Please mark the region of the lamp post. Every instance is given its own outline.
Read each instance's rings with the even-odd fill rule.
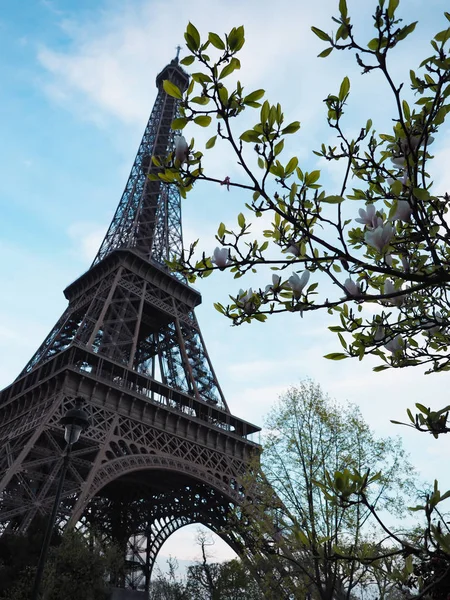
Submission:
[[[38,563],[31,598],[31,600],[38,600],[42,577],[52,533],[60,501],[63,486],[69,462],[70,452],[72,447],[79,439],[81,432],[87,428],[89,424],[88,414],[81,408],[83,402],[83,398],[75,398],[75,408],[68,410],[66,414],[61,418],[60,422],[65,428],[64,438],[66,442],[66,445],[63,456],[63,463],[52,509],[48,522]]]

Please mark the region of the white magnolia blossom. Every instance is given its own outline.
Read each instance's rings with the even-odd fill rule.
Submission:
[[[347,291],[348,295],[353,296],[360,296],[362,292],[361,291],[360,286],[350,278],[347,278],[344,283],[345,290]]]
[[[395,353],[402,350],[404,346],[404,343],[402,338],[399,334],[392,339],[387,342],[384,346],[386,349],[392,353]]]
[[[298,257],[300,253],[300,251],[298,245],[294,244],[292,244],[286,249],[286,253],[294,255],[296,257]]]
[[[378,325],[374,335],[374,340],[377,342],[379,342],[384,339],[385,335],[385,330],[383,326],[382,325]]]
[[[419,135],[414,135],[410,137],[409,145],[406,138],[400,140],[400,144],[402,151],[407,152],[411,149],[416,150],[419,146],[423,146],[426,140],[428,146],[434,142],[434,136],[429,136],[426,138]]]
[[[394,234],[394,231],[390,223],[386,223],[378,226],[373,230],[367,230],[365,233],[365,240],[367,245],[371,246],[377,250],[382,253],[384,248],[389,244]]]
[[[410,263],[408,257],[406,257],[402,255],[401,258],[402,265],[405,272],[409,272],[410,268]]]
[[[236,301],[236,305],[241,308],[247,314],[251,314],[255,311],[256,307],[253,298],[254,294],[252,288],[251,288],[246,292],[240,288]]]
[[[307,270],[305,270],[300,277],[295,271],[288,280],[288,286],[292,289],[294,297],[297,299],[300,298],[304,288],[307,284],[309,280],[310,276],[310,272]]]
[[[187,161],[189,153],[189,147],[185,138],[181,135],[176,138],[175,143],[175,158],[182,164]]]
[[[355,219],[357,223],[360,223],[372,229],[382,225],[383,221],[381,217],[377,217],[376,212],[376,208],[374,204],[367,204],[365,209],[360,208],[358,212],[359,212],[360,217]]]
[[[392,216],[393,220],[398,219],[407,223],[409,223],[411,219],[412,209],[408,201],[404,200],[398,200],[397,205],[396,211],[393,217]]]
[[[393,259],[391,254],[386,254],[384,258],[385,258],[385,261],[388,267],[392,266]]]
[[[216,247],[213,255],[212,262],[217,265],[220,269],[224,269],[228,265],[229,261],[229,248],[222,248]]]
[[[399,155],[391,158],[393,164],[400,168],[405,169],[406,167],[406,160],[405,156],[401,155]]]
[[[390,279],[386,279],[384,286],[384,294],[391,294],[401,292],[403,288],[396,289],[393,283]],[[404,303],[406,297],[402,296],[399,296],[387,299],[385,301],[392,305],[399,307]]]
[[[272,277],[272,284],[267,285],[265,289],[265,293],[273,292],[277,291],[280,288],[281,284],[281,278],[279,275],[273,274]]]

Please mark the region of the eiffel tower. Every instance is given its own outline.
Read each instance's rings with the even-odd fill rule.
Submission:
[[[165,261],[182,253],[181,198],[175,185],[150,180],[148,174],[158,172],[152,157],[166,157],[175,145],[171,123],[178,113],[179,101],[165,94],[162,83],[166,78],[185,91],[189,79],[175,58],[156,78],[158,94],[121,199],[110,226],[90,269],[65,289],[67,309],[15,381],[0,393],[0,531],[25,532],[36,518],[50,513],[63,463],[64,439],[60,419],[82,397],[91,424],[73,449],[63,489],[58,524],[89,527],[122,547],[128,567],[117,582],[118,587],[139,590],[148,596],[151,571],[160,547],[175,530],[189,523],[202,523],[220,535],[237,552],[242,553],[242,533],[228,528],[230,510],[240,503],[243,493],[242,480],[250,461],[259,454],[259,446],[249,438],[260,429],[230,413],[212,366],[194,311],[201,302],[201,293],[188,286],[182,275],[169,272]]]

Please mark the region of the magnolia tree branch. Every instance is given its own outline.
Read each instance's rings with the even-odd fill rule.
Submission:
[[[231,293],[229,305],[216,304],[216,308],[237,326],[284,312],[303,312],[325,309],[339,317],[340,325],[333,327],[344,350],[327,356],[335,360],[372,354],[381,359],[378,369],[425,364],[433,371],[450,369],[447,347],[450,342],[450,307],[447,296],[450,280],[450,230],[447,217],[449,206],[447,193],[434,192],[428,173],[429,149],[450,108],[450,58],[448,52],[450,28],[442,30],[430,41],[434,54],[424,60],[417,71],[410,72],[410,86],[416,97],[413,107],[404,99],[404,84],[395,83],[388,68],[389,51],[414,31],[416,22],[404,25],[397,16],[398,0],[380,1],[373,16],[377,36],[367,42],[357,40],[344,0],[339,1],[339,15],[333,18],[338,30],[332,35],[313,27],[313,32],[329,46],[319,56],[324,58],[334,51],[351,50],[364,73],[380,70],[395,101],[394,127],[390,133],[376,133],[370,118],[353,140],[345,132],[345,110],[350,92],[350,80],[345,76],[338,92],[325,98],[326,119],[337,140],[337,147],[323,145],[314,153],[326,161],[345,161],[343,178],[336,195],[324,191],[320,171],[302,171],[297,157],[283,158],[285,138],[296,133],[301,125],[297,120],[286,125],[281,106],[264,99],[264,89],[247,92],[239,81],[227,86],[227,78],[240,67],[238,55],[244,43],[244,27],[235,28],[223,37],[211,32],[204,41],[192,23],[187,28],[186,39],[190,54],[181,61],[186,66],[196,63],[190,86],[184,95],[170,82],[165,82],[165,91],[181,100],[180,114],[171,127],[180,130],[192,122],[203,127],[215,127],[216,134],[206,143],[206,150],[214,146],[218,137],[230,146],[245,179],[240,181],[204,172],[202,164],[203,153],[179,136],[182,152],[157,159],[157,170],[150,176],[177,185],[184,196],[196,181],[226,186],[248,194],[245,205],[249,214],[239,213],[235,230],[221,222],[216,235],[219,246],[211,256],[203,252],[200,259],[196,259],[197,242],[186,251],[182,260],[170,261],[171,268],[184,272],[191,281],[219,270],[230,270],[237,279],[264,266],[275,270],[271,280],[257,290],[243,289]],[[260,218],[266,213],[274,217],[262,240],[247,241],[252,225],[248,218]],[[243,112],[254,110],[257,121],[253,128],[239,132],[234,119]],[[365,303],[380,304],[380,314],[365,316]],[[348,188],[351,176],[361,187]],[[327,277],[333,286],[324,290]],[[258,167],[253,166],[252,151]]]

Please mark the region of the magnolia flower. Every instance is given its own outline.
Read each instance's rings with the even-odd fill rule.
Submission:
[[[378,325],[374,335],[374,339],[377,343],[378,342],[384,339],[385,335],[385,330],[383,326],[379,325]]]
[[[344,283],[344,287],[349,296],[360,296],[361,294],[361,290],[358,284],[351,279],[352,278],[347,278]]]
[[[410,265],[409,260],[407,257],[403,256],[401,256],[401,260],[403,268],[406,271],[404,272],[408,272],[410,269]]]
[[[175,141],[175,158],[182,164],[187,161],[189,153],[189,149],[188,145],[184,136],[178,136]]]
[[[272,292],[276,292],[280,287],[281,282],[281,278],[279,275],[273,274],[272,277],[272,282],[271,286],[270,284],[266,286],[265,291],[267,293]]]
[[[288,286],[292,289],[293,293],[295,299],[299,299],[301,295],[304,288],[308,282],[310,277],[310,272],[307,270],[305,270],[300,277],[295,271],[288,280]]]
[[[298,257],[300,252],[298,246],[294,244],[291,244],[286,250],[286,251],[288,254],[292,254],[297,257],[297,255]]]
[[[370,228],[375,228],[382,223],[382,220],[376,216],[376,209],[374,204],[366,204],[366,210],[360,208],[358,212],[359,212],[360,217],[355,219],[355,221],[364,225]]]
[[[397,166],[404,169],[406,166],[406,160],[405,156],[399,155],[400,156],[395,156],[391,158],[392,162]]]
[[[392,266],[393,259],[391,254],[386,254],[384,258],[385,258],[385,262],[389,267]]]
[[[404,200],[398,200],[396,212],[392,218],[394,219],[399,219],[402,221],[409,223],[411,218],[412,210],[410,205],[408,201]]]
[[[215,264],[222,270],[226,267],[229,261],[229,249],[227,248],[222,248],[216,247],[213,255],[212,262]]]
[[[393,283],[390,279],[386,279],[384,286],[384,294],[388,294],[399,293],[402,291],[401,287],[398,289],[396,289]],[[405,301],[405,297],[403,296],[399,296],[387,299],[386,300],[389,304],[400,307]]]
[[[404,345],[403,339],[399,334],[392,339],[387,342],[384,346],[387,350],[393,353],[395,353],[402,350]]]
[[[367,230],[365,233],[365,240],[367,245],[371,246],[376,249],[380,253],[382,253],[384,248],[389,244],[394,234],[394,231],[390,223],[386,223],[376,227],[374,230]]]
[[[427,146],[433,143],[434,139],[434,137],[430,135],[426,138],[421,135],[415,135],[410,137],[410,145],[412,149],[416,149],[420,144],[420,146],[424,145],[426,140]],[[408,148],[408,144],[406,138],[404,141],[403,139],[401,144],[403,148],[407,149]]]
[[[256,311],[256,306],[253,300],[254,293],[251,287],[247,292],[241,289],[239,290],[238,297],[236,301],[237,306],[243,309],[246,314],[251,314]]]

